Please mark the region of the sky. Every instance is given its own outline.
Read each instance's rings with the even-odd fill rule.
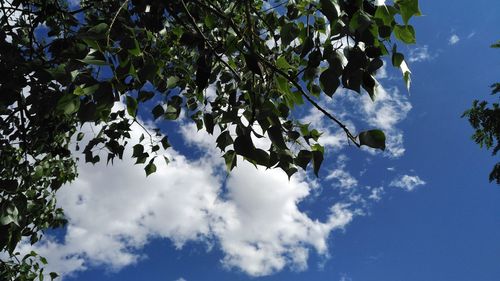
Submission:
[[[50,234],[35,249],[49,260],[49,269],[61,272],[65,281],[94,280],[147,280],[156,281],[251,280],[418,281],[425,280],[448,281],[500,281],[500,186],[488,183],[488,174],[497,160],[470,140],[472,130],[466,119],[459,118],[475,99],[490,99],[488,85],[500,80],[500,52],[488,47],[500,38],[500,4],[495,1],[442,1],[420,0],[423,16],[411,20],[417,32],[417,44],[402,48],[412,72],[412,84],[409,94],[397,69],[387,66],[378,76],[380,84],[377,101],[341,90],[325,106],[342,118],[356,131],[380,127],[386,132],[388,147],[383,153],[348,145],[342,132],[313,110],[304,110],[301,118],[325,132],[320,140],[327,148],[319,179],[308,173],[298,173],[289,180],[283,171],[258,169],[242,161],[230,175],[226,174],[213,137],[197,130],[187,120],[160,126],[168,132],[173,148],[166,152],[172,162],[168,165],[158,162],[158,172],[145,179],[143,169],[126,158],[112,166],[79,164],[79,179],[61,189],[57,196],[69,219],[67,228]],[[138,139],[143,130],[135,126],[131,137]]]

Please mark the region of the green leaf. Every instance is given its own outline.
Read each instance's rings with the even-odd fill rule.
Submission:
[[[307,150],[300,150],[296,158],[294,159],[294,163],[299,166],[303,169],[306,170],[307,166],[311,160],[312,158],[312,152]]]
[[[162,105],[160,104],[156,105],[152,110],[152,112],[154,120],[158,119],[161,115],[162,116],[165,112]]]
[[[175,86],[176,86],[176,85],[179,80],[180,79],[176,76],[172,76],[167,79],[167,88],[171,88]]]
[[[328,20],[332,23],[336,22],[339,17],[339,14],[340,8],[338,3],[337,0],[320,0],[321,8],[322,13],[326,16]]]
[[[293,68],[288,62],[284,56],[280,56],[276,61],[276,66],[281,69],[286,71]]]
[[[401,26],[403,25],[396,25],[394,28],[394,33],[396,38],[403,42],[407,44],[416,44],[415,31],[413,27],[414,26],[409,25]]]
[[[363,75],[363,81],[362,85],[363,87],[367,92],[372,100],[373,101],[375,101],[375,96],[377,83],[375,78],[370,74],[366,72]]]
[[[318,150],[313,150],[312,152],[312,156],[313,168],[315,175],[318,176],[319,172],[319,170],[323,161],[323,152],[322,152]]]
[[[107,66],[110,64],[107,62],[102,60],[87,58],[89,59],[76,59],[79,61],[86,64],[91,65],[103,66]]]
[[[282,26],[280,33],[281,39],[281,43],[285,46],[289,45],[297,36],[299,32],[299,28],[297,26],[294,22],[289,22]]]
[[[161,143],[164,150],[165,148],[165,150],[171,146],[168,140],[168,137],[166,136],[162,138],[161,141]]]
[[[130,116],[135,117],[137,113],[138,103],[136,99],[130,96],[126,96],[126,99],[127,111]]]
[[[252,160],[254,160],[256,164],[263,166],[268,167],[270,158],[269,154],[265,151],[261,149],[255,149],[254,156],[253,154]]]
[[[212,114],[210,113],[205,113],[203,116],[203,118],[205,126],[206,131],[211,135],[213,134],[214,126],[214,119]]]
[[[334,69],[330,67],[324,71],[323,72],[320,76],[320,84],[325,94],[331,97],[332,97],[335,92],[340,85],[340,81],[338,77],[337,73]]]
[[[409,19],[413,16],[420,16],[421,14],[418,3],[418,0],[395,0],[394,3],[399,6],[400,13],[404,23],[408,24]]]
[[[50,272],[49,275],[52,281],[53,280],[55,279],[60,276],[58,274],[54,272]]]
[[[233,140],[229,132],[230,131],[225,131],[221,133],[216,140],[217,146],[217,147],[221,149],[221,151],[224,151],[226,147],[233,143]]]
[[[81,141],[83,138],[85,134],[83,132],[79,132],[77,136],[77,141]]]
[[[156,172],[157,169],[155,164],[153,162],[154,159],[152,160],[148,163],[144,169],[146,173],[146,176],[148,176],[153,173]]]
[[[78,111],[78,110],[80,106],[80,98],[77,96],[71,93],[65,93],[59,100],[56,107],[56,111],[63,114],[68,115],[70,115]]]
[[[176,120],[178,117],[180,113],[180,110],[177,108],[171,105],[168,105],[164,115],[165,119],[170,120]]]
[[[133,146],[133,152],[132,157],[137,157],[135,158],[142,156],[144,151],[144,146],[141,144],[137,144]]]
[[[255,148],[251,139],[250,135],[244,134],[246,135],[241,135],[237,137],[234,141],[234,149],[237,154],[247,158],[251,159],[253,154],[255,150]]]
[[[281,126],[277,125],[270,127],[267,131],[268,135],[272,142],[277,148],[285,150],[287,147],[283,137],[282,132]]]
[[[385,150],[386,145],[385,142],[386,138],[384,133],[380,130],[368,130],[370,131],[365,131],[360,133],[358,137],[359,137],[360,145],[364,145],[369,146],[369,147],[378,149]]]
[[[404,55],[400,53],[394,52],[392,56],[392,63],[394,67],[400,67],[401,64],[404,60]]]
[[[394,15],[396,15],[398,11],[394,8],[395,7],[384,5],[382,5],[377,7],[374,17],[378,19],[381,19],[384,25],[387,26],[392,26],[392,22],[394,21]]]
[[[262,76],[262,67],[259,61],[259,60],[258,56],[253,53],[249,53],[251,54],[244,54],[244,56],[245,62],[250,71],[260,76]]]
[[[223,157],[224,157],[227,171],[229,172],[235,167],[237,163],[237,159],[235,151],[231,150],[230,150],[224,154]]]
[[[206,17],[205,15],[204,21],[205,25],[210,29],[211,29],[215,28],[217,23],[216,21],[216,17],[214,15],[210,14],[209,13]]]

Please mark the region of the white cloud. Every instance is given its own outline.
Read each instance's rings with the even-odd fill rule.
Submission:
[[[351,175],[346,169],[346,163],[348,159],[345,155],[339,155],[337,159],[337,164],[334,166],[337,167],[327,175],[325,179],[334,181],[334,185],[343,189],[350,189],[356,187],[358,184],[358,180]]]
[[[220,157],[211,150],[197,160],[190,160],[171,149],[167,154],[171,161],[167,166],[163,161],[156,160],[157,172],[146,178],[141,166],[135,166],[130,158],[131,151],[126,151],[123,162],[116,160],[112,167],[101,163],[94,166],[79,162],[79,179],[57,192],[58,204],[64,209],[69,221],[65,237],[60,241],[47,239],[34,248],[49,260],[47,272],[54,270],[66,276],[101,264],[112,270],[117,270],[145,259],[140,250],[153,239],[164,238],[171,240],[178,249],[182,248],[187,242],[192,241],[209,246],[220,245],[223,254],[222,265],[228,268],[236,268],[252,276],[268,275],[287,267],[296,270],[306,270],[309,253],[312,249],[321,255],[328,255],[327,240],[332,231],[345,227],[354,216],[348,205],[331,202],[328,217],[323,221],[312,219],[298,208],[298,204],[309,196],[314,185],[306,181],[305,174],[298,174],[289,179],[283,171],[258,169],[240,159],[237,167],[228,178],[218,173],[221,163],[210,160]],[[203,147],[209,136],[198,138],[195,131],[185,130],[184,137]],[[131,132],[132,138],[137,140],[142,132],[138,125],[134,125]],[[23,245],[23,251],[30,251],[29,245]]]
[[[180,278],[175,281],[187,281],[187,280],[181,277],[182,278]]]
[[[448,42],[450,45],[454,45],[458,43],[460,40],[459,36],[455,34],[451,35],[448,41]]]
[[[384,192],[384,188],[382,187],[379,187],[371,189],[371,192],[368,198],[373,200],[376,201],[380,201]]]
[[[390,157],[399,157],[403,155],[405,150],[403,144],[403,133],[396,127],[398,123],[405,119],[412,107],[405,96],[395,88],[386,91],[383,87],[379,86],[377,90],[377,97],[374,103],[366,94],[361,99],[363,100],[362,105],[362,112],[366,121],[370,125],[383,130],[386,135],[386,150]]]
[[[432,55],[429,53],[429,49],[428,45],[423,45],[425,46],[417,47],[410,49],[409,58],[409,62],[419,62],[428,61],[433,59],[438,55]]]
[[[394,179],[390,184],[390,186],[401,188],[407,191],[412,191],[418,187],[419,186],[424,185],[427,183],[424,181],[418,176],[402,175],[404,176],[399,176]]]

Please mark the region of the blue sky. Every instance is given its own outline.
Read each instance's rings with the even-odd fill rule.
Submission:
[[[404,48],[412,74],[411,95],[407,93],[398,71],[389,65],[380,80],[384,89],[374,105],[368,98],[342,92],[327,106],[359,130],[382,126],[389,138],[389,152],[375,153],[346,146],[345,140],[336,128],[307,110],[302,117],[323,130],[327,149],[326,162],[318,180],[308,174],[297,175],[289,182],[281,171],[258,171],[244,164],[227,178],[221,170],[221,160],[209,136],[196,133],[193,127],[181,124],[165,127],[172,135],[173,150],[167,152],[174,161],[161,172],[145,180],[142,169],[125,161],[112,167],[80,165],[81,177],[71,186],[65,187],[58,196],[70,219],[68,230],[51,238],[37,250],[48,257],[51,266],[66,273],[64,280],[188,280],[312,280],[359,281],[464,280],[500,281],[500,187],[487,183],[488,174],[496,160],[469,139],[472,131],[466,119],[459,118],[475,99],[489,99],[489,85],[500,80],[500,52],[487,47],[500,38],[500,4],[495,1],[440,1],[420,0],[423,17],[411,19],[417,31],[417,44]]]

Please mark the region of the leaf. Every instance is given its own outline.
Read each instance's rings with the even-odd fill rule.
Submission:
[[[130,96],[126,96],[126,99],[127,111],[130,116],[135,117],[137,113],[138,103],[136,99]]]
[[[405,25],[408,24],[409,19],[413,16],[420,16],[421,14],[418,3],[418,0],[395,0],[394,3],[398,5],[400,10],[401,16]]]
[[[375,95],[377,83],[374,77],[370,74],[366,72],[363,75],[363,83],[362,85],[365,90],[366,90],[373,102],[374,100],[375,102]]]
[[[304,43],[301,51],[300,58],[304,58],[313,48],[314,46],[313,36],[311,33],[306,39]]]
[[[52,281],[53,280],[55,279],[60,276],[58,274],[54,272],[50,272],[49,275]]]
[[[162,138],[161,141],[161,142],[163,149],[166,149],[170,147],[171,146],[168,140],[168,137],[166,136]]]
[[[196,85],[200,91],[208,87],[210,77],[212,69],[212,68],[209,55],[200,55],[200,56],[197,61],[196,81]]]
[[[282,27],[280,31],[281,41],[284,47],[285,46],[289,45],[297,36],[299,32],[299,28],[297,26],[294,22],[289,22],[282,26]]]
[[[270,127],[267,131],[269,137],[274,145],[278,148],[283,150],[287,149],[287,147],[283,137],[282,132],[281,126],[277,125]]]
[[[132,157],[136,157],[136,158],[141,156],[143,154],[144,150],[144,149],[143,145],[139,144],[137,144],[133,146],[133,152]]]
[[[107,62],[102,60],[87,58],[89,59],[76,59],[79,61],[86,64],[91,65],[103,66],[107,66],[110,64]]]
[[[411,80],[411,72],[405,61],[403,60],[400,66],[401,71],[403,76],[404,82],[405,80],[406,87],[408,91],[410,90]]]
[[[219,148],[223,151],[225,150],[225,148],[231,144],[233,144],[233,140],[229,132],[230,131],[225,131],[221,133],[216,140],[217,146]]]
[[[262,71],[261,66],[259,62],[259,58],[253,53],[249,53],[251,54],[244,54],[244,56],[245,62],[250,71],[260,76],[262,76]]]
[[[299,166],[303,169],[306,170],[307,166],[311,160],[312,158],[312,152],[307,150],[300,150],[296,158],[294,159],[294,163]]]
[[[71,93],[65,93],[59,100],[56,107],[56,111],[63,114],[68,115],[70,115],[78,111],[78,110],[80,106],[80,101],[79,97]]]
[[[144,169],[146,173],[146,176],[148,176],[153,173],[155,173],[157,169],[155,164],[153,162],[154,159],[152,159]]]
[[[315,175],[318,176],[319,172],[319,170],[323,161],[323,152],[322,152],[318,150],[313,150],[312,152],[312,156],[313,168]]]
[[[407,44],[416,44],[415,31],[413,27],[414,26],[409,25],[401,26],[403,25],[396,25],[394,28],[394,33],[396,38],[403,42]]]
[[[374,17],[378,19],[381,19],[385,27],[386,26],[392,26],[392,22],[394,21],[394,15],[397,14],[397,10],[394,7],[385,5],[382,5],[377,7]]]
[[[223,157],[225,160],[226,168],[229,173],[237,164],[237,159],[235,151],[231,150],[230,150],[224,154]]]
[[[284,56],[280,56],[276,61],[276,66],[281,69],[286,71],[293,68],[288,62]]]
[[[77,141],[81,141],[83,138],[85,134],[83,132],[79,132],[77,136]]]
[[[172,76],[167,79],[167,88],[171,88],[175,86],[176,86],[176,85],[179,80],[180,79],[176,76]]]
[[[400,67],[401,64],[404,60],[404,55],[400,53],[394,52],[392,56],[392,63],[394,67]]]
[[[320,0],[321,8],[322,13],[326,16],[328,20],[332,23],[336,22],[339,17],[339,14],[340,8],[338,3],[337,0]]]
[[[326,69],[320,76],[320,84],[322,88],[326,95],[332,97],[335,92],[340,85],[340,81],[336,72],[333,68],[329,67],[331,68]]]
[[[18,181],[13,179],[8,180],[6,179],[0,179],[0,191],[13,192],[15,192],[18,186]]]
[[[385,142],[386,138],[384,133],[380,130],[368,130],[370,131],[365,131],[360,133],[358,137],[360,142],[360,145],[364,145],[369,146],[369,147],[378,149],[385,150],[386,145]]]
[[[214,119],[212,114],[210,113],[205,113],[203,116],[203,118],[205,126],[206,131],[211,135],[213,134],[214,126]]]
[[[247,158],[251,159],[255,150],[255,148],[251,139],[250,135],[246,134],[237,137],[234,141],[234,149],[237,154]]]
[[[252,160],[254,160],[256,164],[263,166],[268,167],[270,158],[269,154],[265,151],[261,149],[255,149],[254,156],[253,154]]]
[[[164,114],[165,112],[162,105],[160,104],[156,105],[152,110],[152,112],[154,120],[155,120]]]

